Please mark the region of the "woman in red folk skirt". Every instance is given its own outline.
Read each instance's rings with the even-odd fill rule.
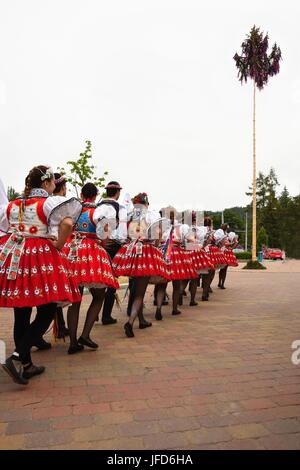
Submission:
[[[219,270],[219,280],[218,287],[221,289],[225,289],[225,286],[224,286],[227,274],[228,266],[230,266],[234,267],[238,266],[238,262],[236,257],[232,250],[237,246],[238,240],[238,236],[234,232],[230,232],[227,236],[224,247],[223,248],[223,253],[227,263],[227,265]]]
[[[144,298],[148,284],[160,282],[167,278],[166,267],[163,257],[157,246],[161,240],[162,232],[166,226],[167,220],[160,217],[159,213],[148,209],[149,205],[148,198],[145,193],[139,193],[133,200],[134,208],[128,228],[128,235],[130,242],[124,245],[117,253],[113,260],[113,265],[117,276],[127,276],[133,278],[134,284],[134,296],[132,302],[128,321],[124,326],[125,333],[127,337],[134,337],[133,328],[133,324],[138,315],[142,312]],[[152,326],[150,322],[148,326]]]
[[[169,231],[164,233],[165,242],[161,249],[165,256],[167,269],[167,282],[161,283],[157,286],[156,297],[157,308],[156,310],[155,319],[159,321],[162,320],[161,310],[167,287],[168,281],[172,281],[173,286],[172,305],[173,303],[172,315],[177,315],[182,312],[178,310],[178,306],[180,298],[181,282],[188,280],[198,280],[198,275],[193,265],[192,258],[192,253],[184,249],[183,246],[190,230],[188,225],[180,223],[176,221],[176,209],[172,209],[168,210],[169,214],[171,227]]]
[[[81,301],[74,303],[69,307],[67,316],[70,341],[69,354],[74,354],[83,350],[85,346],[92,349],[98,349],[98,344],[91,340],[90,335],[92,329],[101,309],[103,301],[105,296],[106,288],[113,288],[117,289],[119,285],[114,274],[109,256],[106,251],[101,245],[101,241],[97,236],[97,228],[99,221],[97,215],[97,206],[95,202],[98,192],[97,187],[92,183],[87,183],[83,186],[81,195],[83,202],[83,207],[82,212],[78,220],[71,238],[67,244],[65,250],[71,262],[71,269],[73,277],[79,287],[80,292],[83,293],[84,287],[88,287],[92,296],[92,301],[87,311],[85,322],[81,336],[77,339],[77,333]]]
[[[206,227],[198,226],[194,225],[190,227],[189,233],[187,239],[186,248],[190,254],[192,260],[192,264],[199,278],[195,279],[182,281],[181,288],[181,292],[185,291],[184,290],[189,282],[189,289],[191,297],[189,306],[197,306],[198,304],[195,299],[200,276],[209,275],[210,270],[214,270],[214,266],[204,248],[205,241]],[[179,305],[182,305],[183,301],[183,297],[181,293]]]
[[[14,337],[16,349],[13,355],[7,359],[3,367],[16,383],[26,385],[31,377],[42,373],[46,368],[33,365],[30,353],[30,349],[42,336],[47,330],[54,318],[57,303],[62,302],[71,303],[80,299],[79,290],[70,277],[67,260],[62,249],[72,230],[73,225],[81,213],[81,203],[75,198],[67,199],[63,197],[50,197],[55,187],[53,171],[48,167],[42,165],[33,168],[26,177],[24,194],[23,198],[15,200],[0,208],[0,231],[7,233],[0,238],[0,307],[14,308]],[[30,324],[30,318],[33,307],[37,307],[37,314],[34,321]]]
[[[211,288],[211,285],[215,275],[216,270],[220,269],[227,264],[226,260],[224,256],[220,247],[225,239],[226,236],[224,231],[220,229],[216,231],[213,230],[213,220],[209,217],[205,217],[204,222],[204,229],[206,230],[204,246],[205,251],[209,258],[214,268],[209,270],[208,274],[202,274],[202,284],[203,290],[202,301],[209,301],[209,294],[213,292]]]

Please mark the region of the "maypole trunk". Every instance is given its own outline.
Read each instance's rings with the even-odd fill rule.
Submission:
[[[256,225],[256,85],[254,80],[253,101],[253,201],[252,224],[252,261],[257,261],[256,240],[257,242],[256,235],[257,230]]]

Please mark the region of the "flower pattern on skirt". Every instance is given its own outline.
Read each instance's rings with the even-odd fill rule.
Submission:
[[[226,259],[222,250],[216,246],[212,245],[209,245],[208,248],[208,253],[211,261],[216,268],[218,268],[226,266],[228,264]]]
[[[203,273],[208,271],[214,269],[214,266],[210,259],[210,258],[203,248],[199,250],[196,250],[191,252],[193,266],[196,271],[198,274],[202,272]]]
[[[224,255],[228,265],[230,266],[237,267],[238,265],[238,261],[235,255],[231,249],[226,248],[224,251]]]
[[[21,255],[16,278],[14,281],[7,278],[12,254],[9,254],[4,264],[0,270],[0,307],[32,307],[49,303],[65,302],[70,303],[79,301],[81,297],[77,286],[70,277],[71,273],[69,267],[69,263],[65,255],[54,247],[50,240],[43,238],[26,238],[24,248]],[[9,235],[0,238],[0,254],[1,254]]]
[[[180,280],[195,279],[199,277],[194,266],[193,261],[193,252],[184,249],[178,245],[173,245],[171,251],[171,255],[170,259],[166,263],[167,275],[169,281],[176,280]],[[163,247],[160,248],[163,250]]]
[[[105,287],[118,288],[119,285],[113,270],[111,261],[109,256],[105,249],[100,244],[100,240],[89,238],[79,238],[77,241],[77,257],[69,262],[73,280],[79,286],[104,288]],[[64,252],[69,255],[71,246],[73,241],[73,237],[65,244]]]
[[[166,281],[167,277],[166,270],[166,265],[161,252],[158,248],[149,243],[142,243],[142,250],[140,247],[140,243],[133,245],[129,243],[122,246],[113,259],[113,266],[117,276],[140,277],[150,277],[150,282],[156,283]]]

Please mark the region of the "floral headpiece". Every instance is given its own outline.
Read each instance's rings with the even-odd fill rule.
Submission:
[[[133,198],[132,200],[133,204],[148,204],[149,206],[149,202],[147,193],[143,192],[144,193],[140,193]]]
[[[41,181],[50,180],[54,178],[54,173],[51,167],[50,167],[48,168],[47,168],[46,172],[43,172],[39,167],[39,171],[42,173],[41,180]]]
[[[57,179],[55,179],[55,184],[56,186],[62,183],[68,182],[67,181],[67,180],[65,176],[63,175]]]

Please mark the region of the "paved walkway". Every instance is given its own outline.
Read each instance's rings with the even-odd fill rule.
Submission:
[[[234,271],[230,273],[226,291],[215,288],[210,302],[200,302],[198,307],[183,307],[181,316],[172,317],[167,306],[163,322],[153,322],[153,327],[146,330],[137,330],[135,339],[125,339],[122,328],[125,314],[116,309],[115,314],[120,322],[116,326],[95,326],[93,337],[102,346],[98,352],[87,351],[71,357],[66,354],[67,347],[62,341],[53,345],[52,351],[33,353],[36,363],[48,366],[45,375],[32,380],[29,386],[22,388],[14,384],[0,371],[0,449],[203,449],[300,449],[300,367],[291,363],[291,343],[300,337],[300,309],[299,305],[300,261],[276,264],[277,273],[270,270],[263,272]],[[1,310],[0,337],[6,341],[9,353],[11,349],[12,313]],[[147,318],[153,319],[152,298],[149,294],[146,311]]]

